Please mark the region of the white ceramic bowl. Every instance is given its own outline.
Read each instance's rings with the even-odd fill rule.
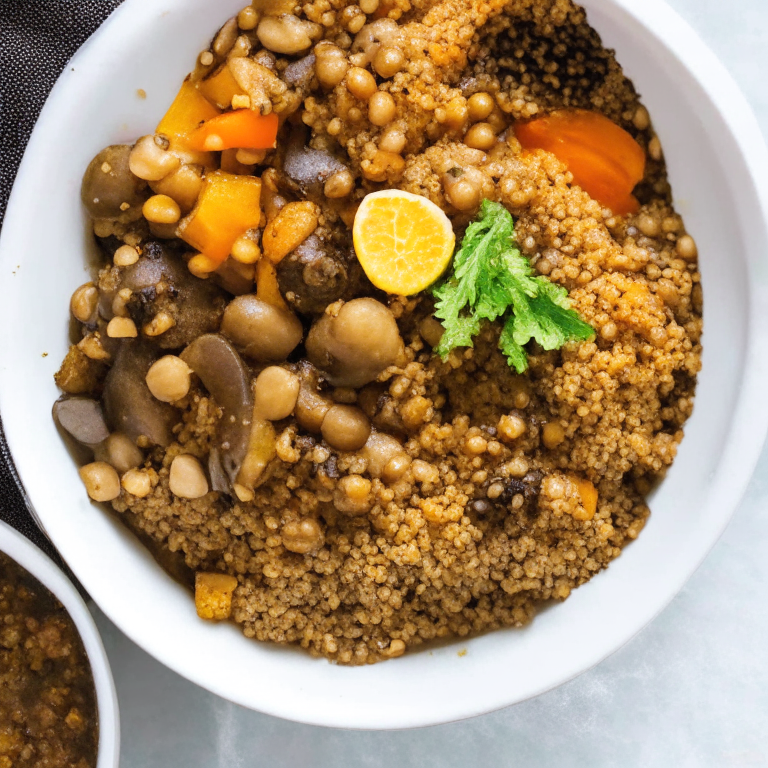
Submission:
[[[97,768],[119,768],[119,739],[120,735],[118,705],[114,684],[107,657],[96,626],[82,598],[72,583],[53,562],[42,551],[14,529],[0,521],[0,550],[21,566],[46,587],[62,604],[73,621],[81,638],[90,664],[95,686],[99,725],[98,759]]]
[[[592,23],[614,49],[651,111],[665,149],[678,206],[700,246],[705,295],[705,351],[695,410],[673,469],[651,501],[653,516],[639,539],[610,568],[521,631],[501,631],[362,669],[336,666],[290,649],[247,641],[234,626],[215,626],[198,621],[189,594],[166,576],[120,523],[88,502],[71,459],[50,418],[51,405],[58,395],[52,377],[67,347],[67,304],[72,290],[87,279],[86,255],[92,247],[77,192],[89,159],[106,144],[129,141],[153,129],[197,55],[220,23],[242,5],[242,0],[127,0],[68,67],[46,106],[31,141],[11,201],[0,248],[0,325],[8,329],[0,362],[0,405],[8,440],[26,490],[47,532],[99,606],[133,640],[172,669],[225,698],[264,712],[307,723],[358,728],[398,728],[440,723],[482,713],[532,697],[581,673],[627,642],[671,600],[714,544],[738,504],[756,462],[768,425],[764,383],[768,378],[768,233],[766,228],[768,155],[753,115],[726,71],[683,21],[660,0],[584,0]]]

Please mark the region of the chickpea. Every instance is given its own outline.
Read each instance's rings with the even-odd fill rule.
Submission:
[[[297,375],[279,366],[271,366],[264,369],[256,379],[253,386],[254,394],[254,413],[258,413],[262,418],[273,421],[278,421],[288,417],[293,411],[296,405],[300,389],[300,381]]]
[[[120,494],[120,480],[114,467],[104,462],[94,462],[80,468],[79,474],[85,486],[89,497],[93,500],[99,502],[107,502],[116,499]]]
[[[658,136],[653,136],[648,146],[648,153],[654,161],[661,161],[663,154],[662,146]]]
[[[324,193],[327,198],[332,199],[339,199],[347,196],[354,190],[354,178],[350,171],[345,169],[334,173],[326,180],[324,187]]]
[[[371,481],[359,475],[352,474],[345,477],[340,480],[334,493],[333,504],[338,511],[351,515],[361,515],[367,513],[371,508],[373,501],[371,494],[372,485]]]
[[[237,20],[239,28],[245,31],[250,31],[256,28],[259,20],[258,13],[252,6],[247,6],[238,13]]]
[[[257,36],[262,45],[268,50],[279,54],[294,55],[306,50],[311,44],[308,25],[289,13],[278,16],[266,16],[259,22],[257,30]]]
[[[129,288],[123,288],[117,292],[113,300],[111,308],[113,315],[120,317],[129,317],[130,314],[127,308],[127,303],[130,299],[133,293]]]
[[[168,312],[162,311],[158,311],[151,320],[142,327],[142,332],[145,336],[153,338],[159,336],[168,331],[176,325],[176,320]]]
[[[181,211],[177,202],[167,195],[154,195],[145,202],[142,211],[145,218],[151,223],[164,224],[174,224],[179,221],[181,215]]]
[[[131,318],[123,317],[114,317],[109,322],[107,326],[107,336],[110,338],[137,338],[138,332],[135,323]]]
[[[122,267],[126,267],[135,264],[139,258],[139,254],[136,248],[129,245],[123,245],[116,250],[113,257],[113,262],[115,266]]]
[[[376,82],[372,74],[368,71],[359,67],[353,67],[348,72],[346,78],[346,86],[352,95],[361,100],[369,100],[377,90]]]
[[[661,222],[658,217],[648,214],[643,214],[638,217],[637,226],[644,235],[648,237],[658,237],[661,232]]]
[[[149,474],[143,470],[131,469],[124,474],[121,480],[122,487],[128,493],[138,498],[144,498],[150,494],[152,488]]]
[[[173,355],[166,355],[152,364],[146,375],[146,384],[154,397],[162,402],[170,403],[179,400],[188,394],[191,384],[191,369],[182,359]]]
[[[527,428],[524,420],[517,414],[503,415],[499,420],[497,427],[498,433],[502,440],[509,442],[515,440],[525,434]]]
[[[374,69],[381,77],[386,78],[392,77],[402,69],[405,63],[405,57],[401,49],[393,46],[381,46],[374,57],[373,64]]]
[[[493,111],[495,106],[495,102],[492,96],[485,92],[479,92],[472,95],[468,100],[468,115],[471,122],[476,123],[485,120]]]
[[[98,308],[99,298],[99,292],[96,286],[90,281],[76,289],[71,298],[70,304],[70,308],[73,315],[79,322],[88,323],[95,321]]]
[[[182,214],[187,214],[194,208],[203,186],[202,166],[186,164],[182,166],[158,182],[153,182],[149,185],[155,193],[168,196],[178,204]]]
[[[484,122],[477,122],[467,132],[464,138],[464,143],[469,147],[486,151],[492,148],[496,142],[496,136],[491,124]]]
[[[206,495],[209,489],[208,482],[201,465],[197,458],[188,454],[182,454],[173,459],[170,470],[169,487],[172,493],[180,498],[195,499]]]
[[[324,542],[324,534],[318,521],[312,518],[305,518],[301,520],[288,521],[282,528],[281,535],[283,544],[286,549],[297,554],[311,554],[320,549]]]
[[[371,425],[365,414],[358,407],[345,405],[334,405],[328,411],[323,420],[321,430],[323,437],[330,446],[341,451],[356,451],[364,446],[371,432]]]
[[[481,202],[483,190],[483,180],[481,175],[475,168],[465,172],[461,169],[452,169],[443,175],[443,185],[448,201],[459,211],[471,211],[476,209]]]
[[[315,72],[319,82],[325,88],[332,88],[341,83],[346,75],[349,68],[349,63],[344,52],[336,46],[326,42],[316,45],[315,52],[316,59],[315,64]]]
[[[236,161],[244,166],[257,165],[263,162],[267,154],[267,150],[238,149],[236,153]]]
[[[637,109],[633,118],[633,123],[636,129],[642,131],[647,130],[651,124],[649,112],[644,106],[639,106]]]
[[[677,241],[676,248],[677,254],[686,261],[692,261],[696,259],[698,255],[698,250],[695,240],[689,235],[685,235]]]
[[[349,5],[342,11],[341,18],[343,26],[352,34],[356,34],[365,26],[366,18],[364,14],[357,6]]]
[[[359,0],[359,7],[364,13],[369,15],[375,12],[378,8],[380,3],[379,0]]]
[[[257,262],[261,256],[261,251],[257,242],[246,235],[243,235],[236,240],[232,246],[231,255],[234,260],[242,264],[253,264]]]
[[[129,158],[129,168],[135,176],[146,181],[159,181],[175,171],[180,165],[180,161],[178,157],[168,151],[168,143],[161,137],[148,135],[139,139],[131,151]]]
[[[395,483],[403,476],[410,466],[412,461],[408,455],[403,453],[392,458],[385,466],[382,473],[382,479],[387,483]]]
[[[105,462],[115,468],[120,475],[124,474],[130,470],[138,467],[143,463],[144,459],[142,452],[137,446],[125,433],[116,432],[111,434],[101,443],[96,448],[94,452],[96,461]]]
[[[369,119],[372,124],[381,127],[387,125],[395,119],[396,113],[396,106],[393,98],[388,92],[378,91],[369,99]]]
[[[429,316],[422,321],[419,327],[419,332],[423,339],[433,348],[439,345],[445,330],[443,326],[435,317]]]
[[[384,433],[372,432],[361,453],[368,463],[367,470],[371,476],[377,478],[382,477],[386,468],[393,459],[405,456],[402,445],[393,437]]]
[[[379,141],[379,149],[386,152],[398,155],[402,152],[406,144],[406,137],[403,130],[400,126],[396,125],[385,129]]]
[[[547,422],[542,429],[542,440],[546,448],[553,449],[560,445],[565,439],[565,431],[559,423],[555,422]]]

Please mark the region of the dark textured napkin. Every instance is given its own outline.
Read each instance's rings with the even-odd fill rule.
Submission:
[[[0,228],[3,221],[12,185],[27,142],[43,105],[62,70],[77,50],[119,4],[122,0],[0,0]],[[21,531],[50,554],[54,554],[52,547],[38,530],[27,509],[2,432],[2,416],[0,412],[0,518]]]

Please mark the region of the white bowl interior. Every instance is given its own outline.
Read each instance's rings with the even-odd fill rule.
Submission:
[[[641,536],[608,570],[521,631],[501,631],[365,668],[343,668],[292,650],[247,641],[235,627],[207,625],[197,619],[191,597],[165,574],[117,520],[88,502],[71,459],[50,418],[50,406],[58,396],[52,377],[67,348],[67,303],[74,288],[88,279],[85,256],[91,246],[79,200],[80,179],[89,159],[104,145],[132,140],[153,129],[184,76],[219,24],[243,5],[241,0],[128,0],[67,69],[46,108],[32,140],[10,205],[0,251],[0,317],[9,333],[0,362],[0,401],[6,433],[22,480],[46,531],[104,612],[139,645],[184,676],[233,701],[264,712],[308,723],[359,728],[413,727],[463,718],[524,700],[581,673],[626,642],[672,599],[720,534],[745,489],[768,425],[768,408],[759,387],[766,374],[765,309],[757,298],[766,295],[766,191],[751,167],[765,169],[767,153],[750,110],[724,70],[693,33],[661,0],[584,0],[592,23],[618,55],[651,111],[666,152],[678,206],[700,246],[705,294],[705,355],[694,414],[673,469],[652,500],[652,519]]]
[[[8,555],[45,586],[62,604],[72,619],[80,635],[90,664],[95,686],[99,721],[98,768],[117,768],[119,764],[119,740],[120,734],[117,698],[108,660],[95,624],[85,604],[74,586],[52,561],[33,544],[11,527],[0,521],[0,551]]]

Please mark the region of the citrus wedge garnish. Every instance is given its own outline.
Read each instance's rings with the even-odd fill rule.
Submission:
[[[451,222],[443,211],[428,199],[408,192],[391,189],[368,194],[363,200],[356,214],[353,227],[354,246],[359,261],[370,281],[378,288],[391,294],[410,296],[428,288],[441,276],[450,264],[454,252],[455,236]]]

